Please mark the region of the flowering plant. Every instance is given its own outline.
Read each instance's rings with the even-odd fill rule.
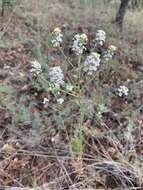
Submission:
[[[58,28],[58,27],[54,29],[52,33],[52,38],[51,42],[54,48],[55,47],[60,47],[60,46],[63,41],[63,35],[60,28]]]
[[[73,42],[72,49],[77,55],[81,55],[82,54],[84,50],[86,50],[85,44],[86,46],[88,39],[86,34],[76,34],[73,39]]]
[[[95,42],[100,45],[103,46],[104,42],[105,44],[106,39],[106,35],[105,31],[101,30],[98,30],[96,34]]]
[[[87,73],[89,75],[91,75],[95,73],[100,64],[101,59],[100,61],[100,55],[98,53],[94,52],[93,52],[88,56],[87,57],[84,63],[83,64],[83,71]]]
[[[122,85],[118,88],[118,94],[120,97],[124,96],[128,96],[128,94],[129,90],[126,86]]]

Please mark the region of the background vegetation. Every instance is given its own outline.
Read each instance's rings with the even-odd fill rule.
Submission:
[[[143,23],[141,19],[143,15],[142,0],[130,0],[126,9],[123,25],[119,25],[116,21],[117,14],[122,2],[126,0],[41,0],[32,0],[14,1],[1,1],[0,34],[0,144],[1,151],[0,170],[0,187],[16,187],[20,188],[27,187],[35,188],[46,183],[46,188],[53,189],[82,189],[86,188],[91,189],[128,189],[143,189],[143,176],[143,118],[142,95],[143,80],[142,76],[143,66]],[[109,44],[117,47],[114,57],[107,63],[103,60],[99,68],[93,77],[89,77],[82,73],[81,67],[86,58],[93,50],[99,53],[102,57],[108,48]],[[49,68],[59,65],[63,71],[65,83],[73,86],[71,91],[64,86],[58,91],[49,87],[49,80],[48,76]],[[73,37],[77,34],[85,33],[89,39],[85,51],[79,60],[72,50]],[[54,48],[51,43],[52,36],[52,32],[56,27],[60,28],[63,35],[64,41],[61,48]],[[107,40],[103,47],[94,46],[96,34],[99,29],[105,31],[107,35]],[[36,60],[41,66],[44,74],[39,76],[34,76],[30,74],[32,63]],[[127,96],[119,97],[118,92],[120,85],[128,86],[129,91]]]

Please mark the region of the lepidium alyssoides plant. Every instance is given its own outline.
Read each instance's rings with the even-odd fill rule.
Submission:
[[[89,110],[86,105],[84,99],[86,95],[86,88],[88,88],[88,84],[93,82],[97,83],[96,87],[96,91],[100,91],[101,87],[99,83],[100,79],[99,71],[105,70],[110,63],[114,56],[117,49],[114,45],[104,46],[106,42],[106,33],[102,30],[98,30],[96,34],[92,45],[90,45],[90,53],[87,53],[87,44],[89,44],[88,37],[85,33],[76,34],[71,40],[71,44],[72,56],[74,55],[74,63],[68,58],[64,52],[63,48],[64,36],[60,28],[55,28],[51,34],[50,39],[51,47],[57,50],[56,52],[60,53],[63,60],[64,66],[60,63],[50,67],[50,64],[42,64],[36,60],[31,62],[30,76],[32,84],[38,91],[42,90],[44,95],[42,102],[43,106],[48,112],[48,108],[51,107],[55,110],[55,112],[59,111],[59,115],[62,108],[66,110],[65,106],[69,106],[68,101],[74,102],[76,104],[77,112],[74,116],[75,121],[77,121],[73,137],[70,140],[71,148],[71,152],[78,156],[78,158],[82,158],[84,150],[84,129],[83,129],[85,118],[87,117]],[[128,96],[129,90],[125,85],[122,84],[116,87],[115,96],[123,97]],[[100,117],[102,113],[108,109],[103,101],[99,102],[100,97],[103,100],[100,96],[97,100],[95,98],[94,101],[98,104],[98,108],[96,109],[97,113]],[[70,64],[71,74],[69,70],[68,73],[70,73],[70,78],[67,77],[65,72],[67,72]],[[60,118],[64,127],[64,119],[62,113]],[[90,95],[90,88],[88,92]]]

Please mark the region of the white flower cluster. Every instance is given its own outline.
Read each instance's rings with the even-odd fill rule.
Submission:
[[[98,30],[96,34],[96,38],[95,39],[96,43],[97,43],[102,46],[103,46],[104,43],[106,39],[106,35],[105,31],[101,30]]]
[[[107,51],[105,51],[104,55],[104,59],[107,61],[111,60],[113,58],[114,54],[117,49],[117,47],[113,45],[111,45],[109,46]]]
[[[61,84],[62,86],[64,83],[64,76],[60,66],[56,66],[54,67],[53,67],[49,69],[49,74],[48,72],[50,81],[56,88],[59,88]]]
[[[86,48],[85,46],[87,43],[88,39],[86,34],[76,34],[73,39],[73,42],[72,49],[77,55],[81,55]]]
[[[41,64],[37,61],[36,60],[31,62],[31,67],[30,72],[35,75],[37,75],[41,73],[42,71]]]
[[[55,47],[59,47],[63,41],[63,34],[61,33],[61,29],[59,28],[55,28],[53,32],[52,33],[52,38],[51,42],[54,48]]]
[[[118,94],[120,97],[124,96],[128,96],[129,89],[125,86],[120,86],[118,89]]]
[[[86,59],[84,63],[83,62],[84,67],[83,65],[83,71],[87,73],[89,75],[95,74],[93,73],[96,72],[97,69],[100,64],[100,60],[101,62],[100,58],[100,54],[96,53],[97,52],[92,52]]]

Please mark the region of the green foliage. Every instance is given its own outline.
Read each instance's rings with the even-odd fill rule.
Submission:
[[[31,119],[32,119],[32,124],[33,128],[38,128],[42,127],[42,118],[40,113],[36,112],[34,112],[34,113]]]
[[[97,6],[98,5],[103,4],[107,3],[105,4],[109,3],[109,0],[80,0],[80,4],[83,6],[89,6],[93,7],[93,8]]]
[[[141,0],[131,0],[129,6],[130,8],[135,9],[142,9],[143,5],[143,1]]]
[[[76,138],[74,139],[73,140],[71,145],[72,147],[72,151],[77,154],[79,154],[77,155],[81,157],[83,153],[84,149],[84,145],[83,140],[82,138]]]
[[[1,105],[7,108],[8,110],[13,111],[14,107],[12,104],[12,100],[15,94],[13,89],[12,86],[5,84],[4,84],[0,86],[0,101]]]
[[[16,0],[2,0],[2,5],[6,7],[7,6],[13,6]]]
[[[18,122],[22,123],[29,122],[31,121],[30,113],[30,109],[28,105],[27,107],[25,104],[26,100],[26,96],[21,96],[20,100],[19,101],[18,103],[17,101],[16,110],[17,115],[16,113],[17,121]]]
[[[16,0],[2,0],[2,10],[1,15],[4,16],[5,12],[7,12],[12,11],[14,4],[15,6]]]

